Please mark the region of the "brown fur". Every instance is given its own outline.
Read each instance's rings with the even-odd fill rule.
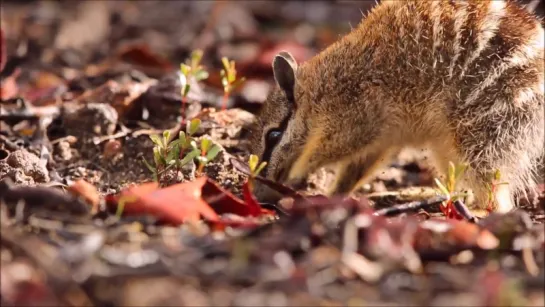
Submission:
[[[294,60],[286,53],[280,54],[272,67],[279,84],[266,101],[254,126],[251,141],[253,153],[264,159],[264,151],[271,151],[266,176],[270,178],[292,184],[300,182],[319,167],[335,163],[339,164],[339,178],[331,193],[346,193],[370,179],[376,170],[383,166],[404,146],[428,147],[433,151],[439,170],[446,171],[449,162],[470,164],[463,183],[475,193],[477,205],[482,208],[488,203],[486,186],[495,170],[499,170],[508,185],[501,186],[495,196],[498,212],[512,209],[515,196],[533,187],[544,148],[544,63],[543,29],[537,18],[512,2],[474,0],[470,1],[416,1],[384,1],[372,10],[356,29],[308,61],[290,69],[288,63]],[[280,128],[284,134],[275,146],[266,146],[267,133],[272,128]],[[264,199],[271,195],[270,190],[258,186],[257,196]],[[290,87],[289,76],[293,69],[295,83]],[[289,94],[294,96],[293,102],[288,100]]]

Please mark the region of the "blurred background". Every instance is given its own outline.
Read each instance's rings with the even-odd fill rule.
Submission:
[[[85,74],[98,74],[106,69],[104,65],[106,60],[114,60],[135,65],[149,77],[160,78],[167,72],[175,71],[194,49],[203,49],[205,54],[203,63],[210,69],[220,69],[222,55],[235,60],[240,74],[251,80],[242,91],[246,100],[257,102],[264,99],[271,80],[270,64],[274,54],[281,49],[291,51],[299,61],[307,59],[327,46],[358,24],[364,14],[378,2],[373,0],[289,1],[201,1],[58,1],[2,0],[1,22],[8,58],[2,77],[10,75],[18,67],[22,68],[20,81],[32,80],[32,69],[47,70],[67,80],[75,78],[79,70],[86,70]],[[522,0],[521,4],[527,4],[543,17],[545,0]],[[219,86],[219,77],[206,81],[212,85]]]

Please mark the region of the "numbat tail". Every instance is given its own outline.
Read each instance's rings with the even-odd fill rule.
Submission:
[[[489,185],[496,171],[500,171],[502,184],[497,186],[492,201],[497,211],[505,212],[514,208],[517,199],[534,187],[543,156],[545,139],[544,104],[544,30],[538,19],[517,4],[501,1],[397,1],[383,1],[350,33],[300,66],[288,52],[279,52],[271,65],[277,85],[264,104],[252,130],[251,151],[269,164],[264,173],[268,178],[292,185],[301,184],[310,173],[323,166],[337,164],[339,168],[337,182],[332,186],[331,194],[345,194],[371,179],[377,170],[384,166],[405,146],[430,148],[438,170],[447,172],[449,161],[468,164],[461,187],[473,190],[476,207],[486,208],[489,202]],[[276,197],[272,191],[261,185],[256,185],[256,196],[262,200]]]

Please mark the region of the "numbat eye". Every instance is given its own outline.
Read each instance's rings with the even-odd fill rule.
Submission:
[[[278,130],[271,130],[267,135],[267,143],[268,141],[269,145],[273,145],[277,143],[280,139],[282,135],[282,132]]]

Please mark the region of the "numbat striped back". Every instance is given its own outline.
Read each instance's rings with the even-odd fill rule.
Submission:
[[[537,18],[515,3],[497,0],[447,1],[394,1],[381,1],[364,19],[357,28],[307,62],[298,64],[288,52],[280,52],[273,62],[273,71],[277,85],[264,104],[252,130],[251,147],[253,153],[269,161],[266,177],[296,185],[318,168],[335,162],[339,167],[338,178],[330,193],[348,193],[364,183],[405,146],[426,147],[433,152],[438,171],[444,173],[448,168],[449,161],[469,164],[462,186],[474,190],[477,206],[483,208],[489,204],[488,187],[495,172],[499,171],[504,184],[497,187],[492,200],[496,210],[504,212],[513,208],[516,199],[534,186],[540,163],[543,158],[545,137],[544,106],[544,29]],[[260,198],[274,197],[272,191],[260,185],[256,192]]]

